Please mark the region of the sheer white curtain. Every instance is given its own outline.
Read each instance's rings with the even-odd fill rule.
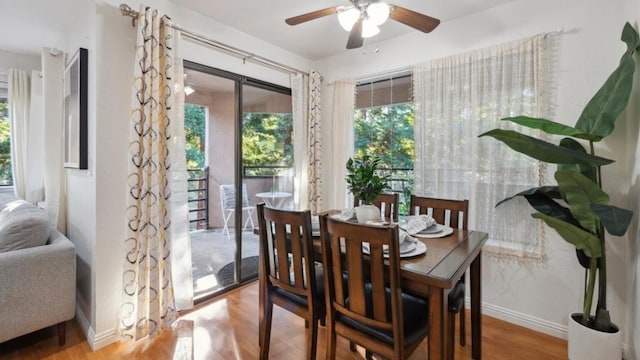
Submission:
[[[352,204],[347,203],[346,174],[346,165],[347,159],[353,155],[354,141],[354,118],[355,96],[355,81],[351,79],[336,81],[333,85],[334,89],[333,100],[332,118],[333,140],[331,148],[333,165],[331,179],[333,192],[330,194],[332,203],[332,207],[340,207],[338,208],[352,207]]]
[[[59,231],[66,234],[66,175],[63,165],[63,106],[64,100],[62,91],[63,85],[64,59],[60,51],[53,51],[49,48],[43,48],[41,57],[42,61],[43,82],[44,134],[44,168],[45,208],[51,222],[57,225]]]
[[[320,95],[320,73],[311,70],[310,74],[291,74],[291,80],[294,146],[295,189],[294,194],[294,207],[301,209],[309,208],[315,214],[320,210],[321,206],[320,194],[321,190],[321,154]]]
[[[292,99],[293,131],[294,157],[294,179],[293,183],[294,189],[294,209],[303,209],[308,207],[308,183],[306,170],[308,166],[308,159],[307,155],[308,139],[306,135],[308,130],[308,100],[309,96],[308,87],[308,76],[304,74],[293,74],[289,77],[291,81]]]
[[[184,100],[185,94],[183,88],[183,60],[176,55],[174,63],[174,72],[175,76],[173,86],[175,93],[170,113],[171,123],[171,138],[169,143],[171,162],[171,168],[169,180],[169,185],[171,189],[170,205],[171,213],[171,248],[172,276],[176,306],[177,310],[192,309],[194,292],[193,287],[191,242],[190,238],[188,196],[188,180],[186,156],[186,141],[184,121]],[[177,54],[179,53],[177,44],[173,44]]]
[[[31,203],[36,204],[44,200],[44,172],[45,162],[44,158],[45,154],[44,147],[44,121],[42,71],[31,70],[31,96],[30,111],[30,126],[28,130],[29,145],[28,150],[28,159],[26,165],[26,171],[27,175],[25,181],[25,200]]]
[[[184,149],[183,76],[181,62],[176,56],[174,47],[176,32],[172,29],[170,20],[166,16],[160,17],[156,11],[142,7],[137,20],[138,24],[129,138],[129,170],[127,194],[127,237],[124,241],[123,293],[119,328],[122,340],[132,339],[137,340],[147,336],[155,337],[176,319],[179,305],[188,306],[191,299],[179,300],[178,296],[192,296],[193,291],[186,294],[179,290],[178,285],[191,286],[189,240],[186,197],[186,162]],[[180,271],[188,277],[181,280],[173,280]],[[184,259],[178,260],[175,255],[181,255]]]
[[[25,198],[26,171],[29,139],[28,139],[30,123],[30,77],[26,71],[18,69],[10,69],[8,77],[8,94],[9,116],[11,124],[11,140],[12,164],[13,184],[16,195],[23,199]]]
[[[510,124],[499,120],[505,117],[519,115],[548,118],[553,118],[554,62],[557,45],[557,36],[545,35],[440,59],[414,68],[415,133],[416,154],[415,163],[415,193],[419,195],[445,198],[470,200],[469,227],[488,232],[491,237],[486,250],[498,254],[523,258],[542,258],[544,238],[541,224],[530,217],[531,209],[522,198],[495,207],[497,202],[520,191],[542,184],[544,173],[543,164],[513,151],[497,141],[487,138],[478,138],[478,134],[496,127],[510,128]],[[541,136],[532,130],[533,136]]]

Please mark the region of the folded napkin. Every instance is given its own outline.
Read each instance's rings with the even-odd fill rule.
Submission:
[[[435,220],[429,215],[424,214],[420,215],[416,215],[408,216],[407,215],[405,223],[400,224],[400,228],[406,231],[408,234],[413,235],[435,224]]]
[[[332,218],[337,219],[342,221],[355,220],[356,216],[355,209],[351,208],[347,208],[349,209],[344,209],[338,214],[331,215]]]
[[[399,252],[402,253],[409,251],[413,249],[415,244],[419,241],[417,239],[413,237],[407,232],[401,229],[399,231]],[[388,246],[383,246],[383,252],[388,253]]]

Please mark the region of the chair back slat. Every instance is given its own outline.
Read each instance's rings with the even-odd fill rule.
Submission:
[[[403,322],[401,314],[402,310],[399,288],[399,259],[398,230],[397,225],[389,226],[374,226],[340,221],[323,215],[320,220],[325,271],[330,271],[332,275],[325,283],[326,299],[336,312],[367,325],[391,331],[399,331],[400,337]],[[385,263],[384,249],[387,245],[389,249],[388,267]],[[341,291],[343,278],[346,276],[347,292]],[[369,254],[363,253],[363,242],[369,248]],[[341,241],[346,245],[342,249],[339,245]],[[391,291],[392,296],[387,296],[387,291]]]
[[[293,211],[269,208],[260,203],[258,207],[258,212],[262,252],[269,255],[264,258],[263,271],[268,277],[271,286],[276,286],[296,294],[310,297],[316,286],[322,286],[322,284],[315,284],[315,277],[307,274],[314,274],[314,267],[313,263],[310,212],[306,211]]]
[[[455,228],[466,230],[468,227],[468,212],[469,200],[454,200],[431,198],[412,195],[410,202],[410,211],[411,215],[416,214],[430,214],[437,223]]]

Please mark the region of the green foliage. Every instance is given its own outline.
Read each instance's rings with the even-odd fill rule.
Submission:
[[[563,239],[576,247],[579,261],[587,273],[589,279],[585,284],[582,323],[601,331],[608,331],[612,326],[606,306],[606,279],[605,230],[615,236],[623,236],[630,223],[633,213],[629,210],[609,205],[609,197],[602,189],[602,181],[599,168],[614,161],[595,156],[593,143],[600,141],[613,131],[615,121],[626,107],[631,93],[635,65],[633,54],[640,46],[640,41],[637,31],[627,22],[620,37],[627,45],[627,51],[623,54],[618,66],[584,108],[575,126],[571,127],[548,120],[520,116],[503,119],[529,128],[538,129],[552,135],[571,136],[562,140],[557,145],[521,134],[515,131],[496,129],[484,133],[479,136],[489,136],[501,141],[516,151],[545,162],[559,164],[555,176],[558,185],[531,189],[519,193],[502,201],[497,205],[516,196],[524,196],[532,207],[539,211],[531,216],[543,221],[555,230]],[[594,296],[596,273],[598,280],[598,300],[594,317],[591,316],[592,301]],[[589,141],[589,153],[577,140]],[[568,208],[561,205],[560,200],[567,204]]]
[[[354,118],[354,151],[355,157],[361,157],[366,154],[374,155],[380,158],[380,166],[389,177],[389,185],[393,191],[400,191],[399,214],[407,214],[410,196],[413,192],[413,175],[411,171],[414,165],[415,150],[414,141],[414,127],[415,121],[413,103],[406,103],[362,109],[357,109]]]
[[[350,192],[361,200],[363,204],[372,204],[375,199],[382,193],[387,186],[388,176],[380,175],[377,172],[381,159],[375,156],[364,155],[355,159],[349,158],[346,164],[347,174],[346,181]]]
[[[412,104],[401,104],[356,110],[354,121],[355,149],[355,156],[360,157],[366,154],[373,155],[380,158],[381,167],[390,168],[413,168],[414,151],[414,113]]]
[[[205,108],[199,105],[185,104],[184,111],[185,132],[186,144],[187,168],[202,168],[206,165],[204,163],[205,157],[205,125],[206,123]]]
[[[246,175],[274,175],[278,174],[280,168],[289,168],[293,166],[293,128],[292,115],[289,113],[284,114],[272,113],[244,113],[242,131],[242,148],[243,166],[250,169]]]
[[[11,141],[10,122],[8,116],[8,103],[6,99],[2,99],[0,102],[0,186],[12,185],[12,175],[11,152]]]

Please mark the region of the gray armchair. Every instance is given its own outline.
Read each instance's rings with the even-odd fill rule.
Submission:
[[[31,332],[53,325],[57,325],[59,345],[63,346],[65,339],[66,321],[74,318],[75,312],[76,276],[76,257],[74,244],[56,229],[50,231],[48,242],[44,245],[15,250],[0,252],[0,343]]]

